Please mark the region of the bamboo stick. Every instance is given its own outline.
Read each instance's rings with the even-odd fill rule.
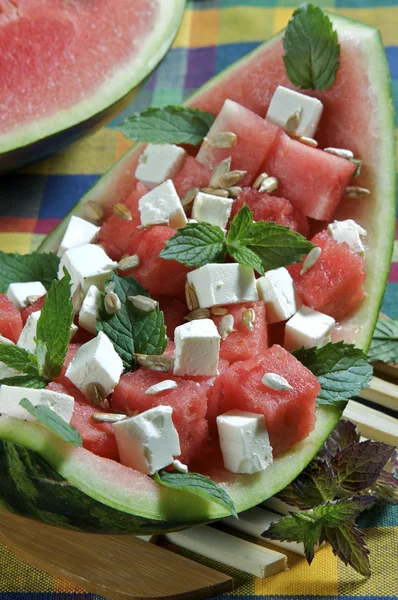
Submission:
[[[361,435],[370,439],[387,443],[394,445],[398,445],[398,420],[379,411],[352,400],[350,400],[347,405],[343,413],[343,417],[351,421],[356,424]]]
[[[377,377],[373,377],[368,387],[361,391],[359,395],[360,397],[378,405],[382,406],[395,411],[398,411],[398,385],[384,380]]]

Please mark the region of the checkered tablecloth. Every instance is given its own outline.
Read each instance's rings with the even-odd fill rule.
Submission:
[[[294,8],[299,2],[283,0],[189,0],[182,26],[171,51],[148,83],[122,115],[94,135],[75,144],[58,156],[29,167],[20,172],[0,177],[0,250],[25,253],[37,247],[43,238],[59,221],[105,170],[128,148],[130,144],[113,127],[125,116],[150,105],[178,104],[209,79],[285,26]],[[308,567],[305,560],[293,554],[289,556],[290,571],[262,580],[234,572],[238,586],[230,598],[246,600],[261,598],[287,600],[306,599],[317,600],[322,598],[329,600],[398,598],[398,507],[378,507],[361,520],[371,552],[372,576],[367,582],[336,559],[328,546],[318,552],[312,566]],[[61,579],[48,575],[22,562],[0,543],[0,599],[15,600],[81,600],[95,597]],[[392,76],[395,105],[398,114],[398,0],[322,0],[316,4],[379,27],[385,44]],[[392,268],[383,303],[382,311],[398,319],[398,242],[396,242]]]

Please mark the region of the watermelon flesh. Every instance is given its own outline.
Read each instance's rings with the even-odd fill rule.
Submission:
[[[209,185],[211,174],[211,170],[207,167],[196,160],[196,159],[188,155],[182,168],[173,180],[176,191],[180,198],[183,198],[188,191],[193,188],[199,188],[206,187]]]
[[[167,329],[167,335],[169,339],[174,339],[174,331],[176,327],[184,323],[184,317],[187,315],[188,311],[186,304],[182,301],[178,299],[166,296],[160,296],[155,298],[159,303],[160,310],[163,311],[165,324]]]
[[[42,309],[45,299],[45,295],[43,295],[43,296],[39,298],[34,302],[25,307],[21,312],[21,316],[23,324],[24,326],[29,316],[32,312],[40,311]]]
[[[21,333],[23,325],[21,314],[18,310],[7,297],[5,294],[0,294],[0,335],[5,337],[16,343]]]

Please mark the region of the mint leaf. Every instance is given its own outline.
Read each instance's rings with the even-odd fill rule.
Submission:
[[[43,378],[39,376],[29,375],[15,375],[15,376],[4,378],[0,380],[0,385],[6,385],[11,386],[24,387],[34,389],[43,389],[47,387],[47,382]]]
[[[10,283],[20,283],[34,281],[40,281],[48,290],[52,281],[57,278],[58,267],[60,259],[52,254],[44,254],[36,252],[30,254],[24,255],[10,253],[0,252],[0,293],[5,293]]]
[[[283,58],[288,78],[296,87],[304,89],[327,89],[334,83],[339,66],[340,50],[336,31],[334,31],[330,19],[320,8],[308,3],[304,3],[295,10],[287,26],[283,40],[285,54]]]
[[[351,443],[359,442],[360,438],[360,435],[355,425],[351,422],[345,419],[340,419],[339,423],[336,426],[325,442],[318,455],[323,460],[330,462],[337,452],[338,450],[342,450]]]
[[[35,417],[38,422],[49,429],[60,438],[76,447],[82,446],[82,439],[78,431],[57,415],[54,411],[47,407],[42,405],[34,406],[27,398],[23,398],[19,404],[33,416]]]
[[[347,565],[349,565],[365,577],[370,577],[369,551],[364,540],[364,534],[356,527],[352,524],[345,524],[335,528],[326,527],[324,530],[324,538],[331,544],[333,552]]]
[[[378,502],[383,502],[394,505],[398,505],[398,470],[395,474],[387,471],[383,470],[380,475],[376,482],[369,490],[370,493],[375,496]]]
[[[55,379],[61,371],[64,363],[71,335],[71,327],[73,320],[73,309],[70,294],[70,284],[71,280],[69,275],[65,269],[65,275],[60,281],[54,280],[46,296],[37,325],[36,337],[37,343],[37,353],[41,374],[46,378],[50,380]]]
[[[24,349],[12,344],[4,344],[0,343],[0,362],[2,362],[8,366],[26,374],[35,375],[39,375],[38,368],[37,359],[35,355],[29,352]]]
[[[177,473],[173,472],[159,471],[153,477],[156,482],[171,488],[178,489],[203,497],[219,504],[229,509],[234,517],[238,518],[234,504],[227,492],[220,487],[212,480],[208,477],[197,473]]]
[[[359,176],[360,175],[363,162],[361,159],[355,158],[351,158],[350,161],[356,165],[356,168],[354,172],[352,177],[353,179]]]
[[[147,313],[138,309],[128,300],[128,296],[143,295],[149,297],[148,292],[132,277],[121,277],[113,273],[107,283],[114,283],[114,290],[121,302],[121,309],[114,314],[110,315],[102,308],[97,329],[104,332],[111,340],[124,365],[125,370],[131,370],[135,364],[134,354],[162,354],[167,344],[166,330],[163,312],[159,308]]]
[[[167,240],[165,248],[160,253],[161,258],[169,260],[176,260],[188,267],[199,267],[212,262],[224,262],[226,253],[223,230],[219,227],[203,222],[198,223],[189,223],[184,227],[178,229],[176,234]]]
[[[359,349],[343,342],[329,343],[319,348],[305,349],[301,348],[291,353],[317,377],[322,388],[317,400],[318,404],[335,404],[347,400],[351,397],[359,394],[361,390],[367,386],[372,378],[373,370],[367,361],[366,355]]]
[[[251,238],[250,231],[253,225],[253,214],[249,207],[245,203],[244,205],[233,218],[230,224],[227,238],[229,245],[232,245],[232,242],[246,240]]]
[[[230,248],[229,251],[230,256],[238,263],[252,268],[261,275],[264,275],[264,270],[261,258],[252,250],[248,247],[242,246],[237,247],[239,248]]]
[[[351,493],[356,493],[370,487],[377,481],[381,474],[384,467],[394,452],[394,447],[384,443],[367,440],[361,443],[357,442],[353,442],[340,451],[339,449],[333,460],[333,469],[336,475],[338,483],[343,489]]]
[[[330,465],[316,457],[308,466],[291,484],[293,490],[296,494],[300,501],[311,507],[315,506],[329,500],[333,500],[337,491],[337,484],[333,470]]]
[[[379,318],[377,321],[371,345],[368,354],[368,359],[372,362],[376,361],[389,362],[398,362],[398,320],[394,319],[383,319]]]
[[[187,144],[196,145],[200,143],[206,135],[215,119],[213,114],[194,108],[169,105],[161,108],[149,108],[139,113],[134,114],[123,121],[117,128],[129,139],[134,141],[147,142],[159,144]]]

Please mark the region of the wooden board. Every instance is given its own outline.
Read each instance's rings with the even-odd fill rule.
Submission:
[[[182,600],[200,600],[233,590],[233,580],[229,576],[155,545],[138,539],[132,536],[89,534],[65,530],[53,527],[28,519],[22,518],[0,510],[0,537],[16,555],[39,569],[65,579],[90,592],[102,595],[113,600],[175,599]]]

